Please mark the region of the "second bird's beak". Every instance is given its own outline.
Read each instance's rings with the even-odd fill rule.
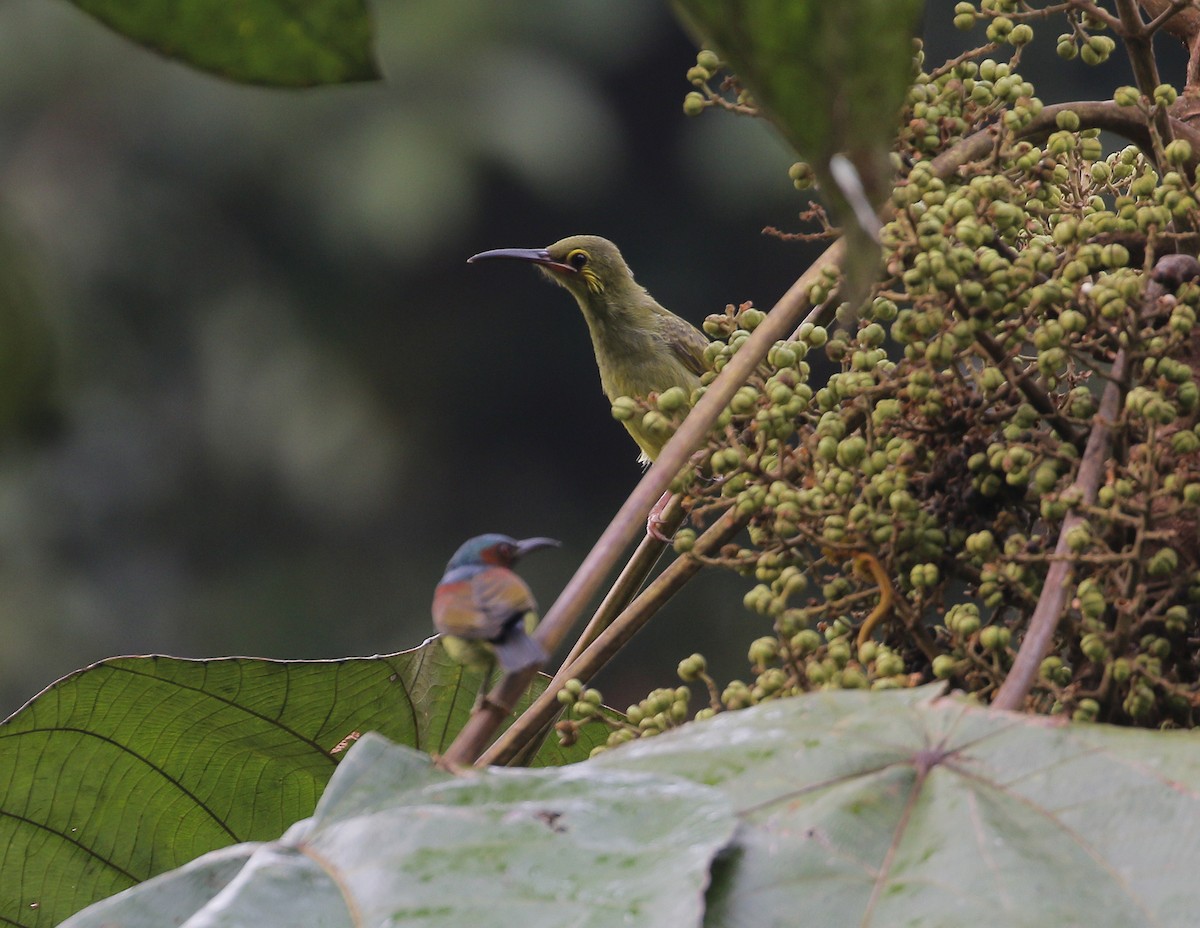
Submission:
[[[546,537],[534,537],[516,541],[516,554],[518,558],[522,557],[531,552],[540,549],[550,547],[561,547],[561,542],[555,539]]]
[[[505,248],[486,251],[476,254],[467,259],[468,264],[484,260],[495,259],[505,259],[518,260],[539,265],[556,270],[574,274],[578,271],[570,265],[555,260],[546,249]]]

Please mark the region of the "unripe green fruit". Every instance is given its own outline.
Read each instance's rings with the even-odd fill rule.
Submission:
[[[993,535],[990,531],[985,530],[973,534],[967,537],[966,542],[966,548],[969,553],[979,556],[985,555],[991,552],[995,547],[995,539]]]
[[[1128,86],[1121,86],[1114,91],[1113,100],[1120,106],[1125,107],[1136,106],[1140,99],[1140,94],[1136,87]]]
[[[1108,36],[1100,35],[1091,35],[1081,50],[1081,56],[1086,64],[1095,65],[1105,62],[1115,47],[1115,41]]]
[[[996,42],[1002,42],[1008,37],[1013,28],[1013,22],[1006,17],[1000,16],[993,18],[987,29],[986,34],[989,41]]]
[[[709,80],[712,76],[710,72],[706,69],[698,66],[692,66],[686,73],[686,79],[693,84],[701,84]]]
[[[1170,106],[1177,100],[1177,92],[1174,87],[1168,84],[1159,84],[1154,91],[1154,100],[1156,104],[1166,107]]]
[[[1047,656],[1041,663],[1039,669],[1039,674],[1041,678],[1052,682],[1055,680],[1058,673],[1063,667],[1063,663],[1062,659],[1056,656]]]
[[[679,385],[668,389],[659,394],[657,402],[658,409],[664,413],[672,413],[687,406],[689,397],[687,392]]]
[[[1072,527],[1067,533],[1066,537],[1067,545],[1072,552],[1079,553],[1087,549],[1092,543],[1091,533],[1086,523],[1082,523]]]
[[[730,709],[738,709],[747,707],[754,702],[749,689],[744,682],[735,680],[728,684],[721,696],[721,703]]]
[[[846,640],[839,639],[833,641],[828,645],[826,654],[840,667],[844,667],[850,661],[851,657],[850,645]]]
[[[748,331],[753,331],[766,317],[766,313],[761,310],[754,308],[748,308],[739,313],[738,317],[738,321],[742,328]]]
[[[677,668],[677,674],[681,680],[688,682],[698,679],[706,670],[706,659],[702,654],[694,653],[681,661]]]
[[[692,117],[700,115],[707,106],[705,98],[701,93],[693,91],[688,93],[684,98],[683,111],[687,116]]]
[[[707,49],[702,49],[697,54],[696,59],[697,65],[711,72],[715,72],[723,66],[718,56],[714,51]]]
[[[1009,43],[1017,47],[1023,46],[1032,40],[1034,36],[1033,29],[1027,24],[1021,23],[1014,26],[1008,36]]]
[[[1080,123],[1078,115],[1074,111],[1066,110],[1056,114],[1056,125],[1059,129],[1074,132],[1078,131]]]
[[[1133,196],[1140,197],[1148,197],[1152,195],[1158,183],[1158,176],[1153,170],[1146,168],[1141,175],[1130,184],[1130,191]]]
[[[1167,161],[1173,164],[1182,164],[1188,161],[1192,156],[1192,148],[1189,142],[1183,139],[1177,139],[1170,142],[1163,151]]]
[[[1006,627],[990,625],[981,630],[979,636],[980,645],[988,650],[998,651],[1007,647],[1011,639],[1011,633]]]
[[[1133,686],[1122,705],[1123,709],[1134,719],[1143,719],[1153,711],[1155,704],[1155,693],[1146,683],[1138,683]]]
[[[645,430],[657,435],[665,435],[670,433],[673,429],[671,421],[664,416],[660,411],[651,409],[642,416],[642,425]]]
[[[1172,548],[1164,547],[1158,551],[1150,558],[1146,568],[1148,575],[1152,577],[1163,577],[1172,573],[1178,568],[1178,555]]]
[[[638,410],[637,403],[633,398],[626,396],[619,396],[612,403],[612,416],[619,421],[629,421],[637,414]]]
[[[1169,608],[1164,616],[1164,620],[1167,631],[1176,635],[1185,633],[1189,623],[1189,614],[1187,606],[1177,605]]]
[[[1089,698],[1085,698],[1080,701],[1072,714],[1072,720],[1079,722],[1091,722],[1096,720],[1099,716],[1100,706],[1096,700]]]
[[[837,462],[844,467],[852,467],[860,463],[865,456],[867,447],[865,439],[861,436],[854,435],[844,439],[837,444],[836,455]]]
[[[751,643],[748,654],[748,658],[753,665],[764,666],[776,660],[779,655],[779,640],[772,636],[765,636],[757,639]]]
[[[1109,657],[1109,649],[1103,637],[1098,632],[1085,634],[1080,642],[1080,649],[1084,656],[1094,663],[1102,663]]]
[[[688,528],[680,528],[675,534],[672,540],[672,544],[675,551],[680,554],[685,554],[692,550],[697,536],[695,530]]]
[[[939,654],[933,658],[931,669],[933,674],[937,679],[944,680],[951,678],[955,672],[957,662],[953,656],[946,654]]]
[[[988,367],[983,369],[980,375],[981,384],[986,391],[990,392],[994,392],[1007,383],[1007,379],[1002,371],[995,367]]]

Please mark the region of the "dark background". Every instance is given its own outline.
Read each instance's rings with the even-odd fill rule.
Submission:
[[[296,92],[240,87],[186,69],[127,43],[63,2],[13,0],[0,6],[0,575],[0,717],[73,668],[121,652],[309,658],[370,654],[416,646],[429,634],[428,600],[446,559],[463,538],[485,531],[558,536],[565,548],[532,557],[521,571],[547,606],[637,481],[636,448],[607,412],[582,319],[569,296],[519,265],[466,266],[466,256],[489,247],[545,245],[567,234],[592,231],[617,241],[640,280],[666,306],[694,321],[747,299],[768,309],[814,254],[760,233],[765,224],[792,229],[807,198],[794,191],[785,171],[794,158],[763,124],[715,112],[690,120],[680,110],[695,49],[663,7],[640,0],[425,0],[376,4],[382,83]],[[743,671],[746,644],[769,629],[740,606],[749,581],[707,571],[671,604],[600,685],[617,706],[673,681],[676,662],[695,649],[706,651],[724,677]],[[1053,28],[1042,28],[1028,77],[1060,72],[1077,87],[1038,86],[1044,100],[1103,97],[1127,75],[1055,63]],[[930,3],[931,58],[966,46],[950,28],[950,3]]]

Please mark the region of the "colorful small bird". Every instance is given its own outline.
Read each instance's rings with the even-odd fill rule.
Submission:
[[[705,370],[704,353],[709,341],[699,329],[660,306],[636,280],[614,243],[595,235],[574,235],[542,249],[505,248],[482,252],[468,259],[469,263],[492,259],[511,259],[533,263],[551,280],[566,288],[575,298],[588,325],[603,390],[610,402],[622,395],[640,399],[679,386],[689,397]],[[664,445],[664,438],[643,428],[640,415],[623,422],[641,449],[643,462],[653,461]]]
[[[511,568],[523,555],[541,548],[560,546],[560,542],[552,538],[536,537],[520,540],[501,534],[492,533],[473,537],[461,545],[450,560],[434,594],[432,609],[434,625],[440,633],[446,653],[458,663],[485,671],[485,686],[493,663],[497,659],[505,672],[519,671],[544,662],[548,654],[529,636],[538,622],[537,604],[528,586]]]

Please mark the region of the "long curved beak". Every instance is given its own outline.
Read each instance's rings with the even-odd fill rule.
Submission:
[[[550,547],[561,547],[561,542],[555,539],[546,537],[533,537],[517,541],[516,545],[517,553],[517,557],[522,557],[531,552],[540,549]]]
[[[506,248],[485,251],[472,256],[467,259],[467,263],[475,263],[482,260],[501,259],[519,260],[566,272],[577,273],[576,269],[570,265],[555,260],[546,249]]]

